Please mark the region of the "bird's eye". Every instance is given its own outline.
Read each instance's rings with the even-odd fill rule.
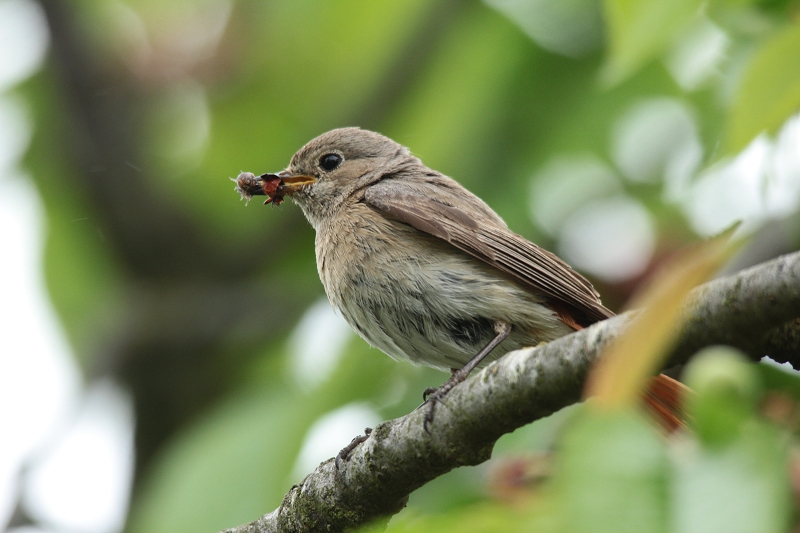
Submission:
[[[321,156],[319,164],[321,168],[327,171],[331,171],[337,168],[342,162],[342,158],[340,155],[333,153]]]

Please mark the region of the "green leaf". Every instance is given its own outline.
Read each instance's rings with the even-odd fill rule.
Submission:
[[[703,443],[708,446],[718,446],[727,444],[737,437],[741,428],[753,415],[759,391],[758,377],[752,365],[747,363],[745,356],[735,349],[720,346],[706,349],[698,353],[687,367],[685,372],[686,384],[696,393],[688,398],[687,410],[691,417],[695,431]]]
[[[51,92],[53,81],[49,73],[43,73],[28,80],[20,93],[27,99],[36,127],[24,164],[31,172],[46,210],[47,229],[43,260],[44,272],[50,297],[73,347],[75,356],[85,369],[92,364],[91,358],[98,355],[97,342],[106,332],[118,327],[121,278],[113,247],[103,232],[104,222],[96,214],[82,190],[74,185],[74,168],[64,151],[53,149],[59,140],[48,127],[64,127],[62,113]]]
[[[566,433],[562,442],[556,489],[566,530],[576,533],[653,533],[666,531],[668,514],[667,501],[667,458],[664,444],[654,428],[638,411],[623,409],[610,412],[598,412],[588,409],[580,411]]]
[[[531,529],[526,522],[526,516],[523,509],[517,509],[491,502],[485,502],[451,512],[432,515],[416,515],[412,513],[404,513],[393,519],[386,530],[381,521],[357,530],[362,533],[426,533],[430,532],[445,533],[484,533],[488,532],[519,533],[531,531],[544,531],[540,529]]]
[[[762,365],[751,365],[739,351],[727,347],[715,347],[701,351],[686,368],[686,383],[697,392],[689,399],[688,408],[699,442],[686,439],[675,441],[674,450],[675,465],[672,501],[675,531],[682,533],[730,533],[756,531],[767,533],[786,531],[791,510],[788,474],[788,453],[784,434],[756,418],[756,406],[761,388],[759,376]]]
[[[754,54],[745,70],[731,109],[722,154],[738,152],[762,132],[773,133],[794,113],[800,108],[800,23],[789,26],[761,45]]]
[[[678,449],[673,487],[673,501],[674,531],[681,533],[733,533],[746,532],[775,533],[787,531],[791,512],[787,452],[779,434],[774,428],[750,419],[737,439],[724,448],[707,448],[693,447],[687,442]]]
[[[212,532],[253,520],[277,505],[291,484],[287,479],[306,428],[313,418],[304,412],[305,404],[291,389],[276,387],[268,392],[249,390],[229,399],[171,443],[151,470],[138,500],[133,507],[128,530],[133,533],[175,533],[199,531]]]
[[[651,60],[659,56],[675,39],[675,35],[686,27],[695,19],[702,4],[701,0],[605,0],[605,11],[609,41],[608,57],[602,72],[601,79],[605,85],[615,85],[623,81]]]
[[[486,158],[485,147],[488,133],[504,108],[509,91],[520,70],[526,67],[527,55],[532,46],[505,18],[479,4],[475,4],[453,23],[447,34],[441,37],[442,44],[430,58],[427,65],[421,65],[419,80],[402,98],[388,119],[385,129],[389,136],[409,146],[431,167],[458,178],[464,185],[469,185],[466,179],[471,175],[470,169]]]
[[[796,401],[800,401],[800,373],[792,370],[783,368],[771,363],[762,362],[754,367],[759,374],[762,385],[765,390],[778,392],[786,394]]]
[[[330,377],[308,395],[294,384],[275,376],[277,354],[265,355],[273,376],[263,370],[264,378],[236,391],[170,441],[148,473],[131,513],[129,532],[134,533],[217,531],[253,520],[277,507],[292,484],[301,481],[292,471],[300,448],[311,424],[323,414],[353,401],[385,400],[396,363],[366,346],[361,340],[353,338],[343,357]]]

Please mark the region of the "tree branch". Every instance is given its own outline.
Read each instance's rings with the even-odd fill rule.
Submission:
[[[399,512],[405,505],[409,494],[429,481],[459,466],[479,464],[489,458],[495,442],[502,435],[580,400],[584,379],[600,353],[624,328],[633,315],[626,313],[542,346],[511,352],[452,390],[438,410],[431,436],[423,430],[424,410],[417,410],[403,417],[380,424],[337,470],[334,459],[326,461],[286,494],[279,508],[251,523],[230,529],[226,533],[306,532],[332,532],[346,530]],[[796,319],[800,316],[800,251],[704,285],[695,291],[686,309],[684,326],[669,365],[684,363],[697,349],[711,344],[726,343],[744,350],[755,359],[768,354],[779,360],[796,360],[800,325]],[[781,359],[782,354],[792,354],[792,359]]]

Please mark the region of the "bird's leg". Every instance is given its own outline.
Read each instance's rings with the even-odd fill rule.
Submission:
[[[448,392],[457,385],[465,380],[474,369],[502,342],[508,337],[511,331],[511,325],[505,322],[494,322],[493,326],[496,336],[476,355],[471,359],[461,368],[452,372],[451,376],[444,384],[437,388],[429,388],[424,391],[423,396],[424,401],[428,403],[428,410],[424,419],[424,430],[430,434],[429,427],[433,421],[436,404],[441,401]]]
[[[441,386],[437,388],[429,388],[424,391],[423,398],[427,401],[432,394],[439,392],[443,396],[456,385],[464,381],[475,367],[477,367],[489,353],[508,337],[511,331],[511,326],[504,322],[495,322],[493,325],[496,335],[483,349],[460,369],[453,370],[450,379]]]

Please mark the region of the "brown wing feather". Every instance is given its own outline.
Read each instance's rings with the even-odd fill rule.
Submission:
[[[442,239],[477,258],[509,274],[553,300],[567,307],[562,312],[578,325],[587,325],[610,317],[614,314],[601,304],[597,293],[589,282],[556,256],[507,229],[499,219],[490,218],[477,209],[474,214],[434,199],[411,189],[405,180],[388,179],[377,183],[366,189],[364,198],[368,205],[389,216],[406,223],[419,230]],[[462,188],[461,203],[479,200]],[[430,187],[417,183],[415,189],[425,190]]]

